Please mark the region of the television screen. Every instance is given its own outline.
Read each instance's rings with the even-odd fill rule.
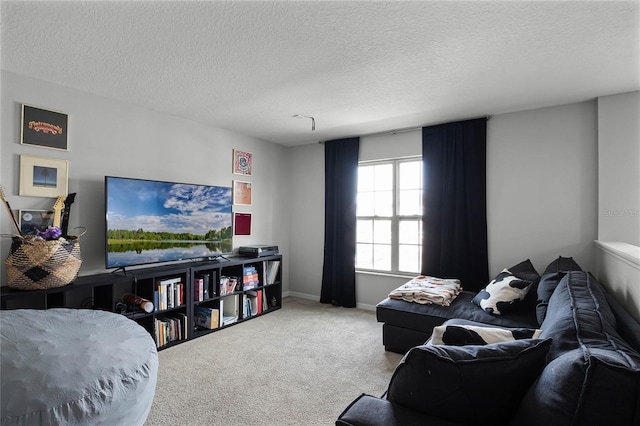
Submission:
[[[215,257],[232,252],[232,193],[230,187],[224,187],[166,182],[107,176],[105,180],[106,214],[106,268],[120,268],[134,265],[190,259]]]

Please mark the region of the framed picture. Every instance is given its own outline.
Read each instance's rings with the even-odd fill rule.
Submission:
[[[67,195],[68,187],[68,161],[66,160],[20,155],[20,172],[19,195],[24,196],[55,197],[63,195]]]
[[[233,204],[238,205],[252,205],[252,184],[249,182],[234,180],[233,183]]]
[[[45,231],[49,226],[53,226],[54,212],[53,210],[19,210],[19,225],[22,236],[29,235],[35,235],[37,230],[40,231]]]
[[[251,235],[251,213],[234,213],[234,235],[240,236],[243,235]]]
[[[252,172],[252,154],[248,152],[233,149],[233,173],[236,174],[251,176]]]
[[[68,150],[68,115],[63,113],[48,110],[28,105],[22,104],[21,123],[21,144],[31,145],[55,149]]]

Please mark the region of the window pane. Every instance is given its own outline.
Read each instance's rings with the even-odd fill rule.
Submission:
[[[373,242],[379,244],[391,244],[392,236],[392,222],[389,220],[375,220],[373,229],[374,237]]]
[[[393,215],[393,191],[385,191],[383,192],[375,192],[375,210],[374,214],[377,216],[384,216],[389,217]]]
[[[373,246],[373,256],[374,254],[373,267],[374,269],[387,270],[391,270],[391,245],[381,245],[377,244]]]
[[[357,220],[356,233],[356,242],[361,243],[373,243],[373,220],[368,220],[360,219]]]
[[[391,191],[393,188],[393,164],[382,164],[375,166],[375,181],[374,185],[375,191]]]
[[[358,192],[365,191],[374,191],[374,166],[358,166],[358,179],[357,188]]]
[[[373,245],[369,244],[356,244],[356,268],[373,269]]]
[[[422,176],[421,172],[422,168],[422,161],[412,161],[410,162],[399,162],[399,189],[420,189],[422,186]]]
[[[399,245],[399,270],[405,272],[409,272],[420,273],[421,251],[420,246],[410,245]]]
[[[421,215],[421,204],[422,190],[401,190],[399,194],[399,200],[398,215]]]
[[[357,216],[373,216],[375,211],[374,206],[375,206],[374,201],[374,192],[362,192],[357,194]]]
[[[401,220],[399,223],[399,240],[398,240],[400,244],[410,244],[421,245],[421,220]]]

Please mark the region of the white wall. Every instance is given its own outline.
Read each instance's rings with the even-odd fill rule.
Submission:
[[[640,91],[598,98],[599,195],[598,247],[597,256],[597,277],[636,320],[640,322],[640,119]]]
[[[494,116],[488,121],[487,148],[488,245],[490,275],[495,275],[503,269],[529,257],[540,272],[557,256],[573,256],[586,270],[594,267],[594,243],[597,226],[597,184],[596,107],[593,101],[555,107]],[[321,145],[292,147],[292,164],[299,164],[293,189],[293,208],[302,223],[293,221],[291,238],[291,294],[319,299],[321,285],[323,249],[321,230],[324,226],[323,149]],[[396,134],[362,137],[360,146],[361,160],[421,154],[421,131]],[[370,308],[387,296],[390,291],[406,282],[406,278],[358,274],[356,280],[356,296],[359,307]]]
[[[234,207],[235,211],[252,213],[252,236],[234,237],[234,248],[247,244],[262,243],[277,244],[287,260],[289,235],[289,150],[282,146],[180,118],[3,71],[1,75],[1,142],[0,181],[13,209],[50,209],[54,199],[18,196],[19,155],[23,154],[69,160],[69,192],[77,192],[76,201],[71,210],[70,227],[83,226],[89,230],[81,239],[83,262],[80,274],[85,275],[104,271],[104,176],[109,175],[224,186],[231,186],[233,178],[253,182],[252,207]],[[69,151],[60,151],[20,144],[20,111],[22,103],[43,107],[69,114]],[[245,177],[231,174],[232,152],[233,148],[253,152],[253,176]],[[2,235],[13,232],[6,210],[2,209],[0,227]],[[8,253],[9,239],[4,238],[0,241],[3,260]],[[288,291],[288,261],[284,262],[284,292]],[[2,269],[2,283],[6,283],[6,274]]]
[[[598,98],[599,192],[599,208],[598,239],[605,241],[621,241],[640,247],[640,91]]]

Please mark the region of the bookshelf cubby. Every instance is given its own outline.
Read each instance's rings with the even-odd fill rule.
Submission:
[[[5,286],[0,289],[0,309],[18,309],[83,308],[105,310],[123,314],[146,329],[154,339],[159,350],[253,319],[281,308],[282,304],[282,255],[273,255],[265,257],[252,258],[233,256],[211,260],[183,263],[108,273],[103,273],[78,277],[73,283],[59,288],[43,290],[15,290]],[[125,293],[132,293],[154,303],[154,311],[147,312],[137,307],[128,307],[120,302]],[[216,327],[208,328],[196,324],[196,311],[201,312],[220,313]],[[221,281],[224,277],[236,280],[236,285],[229,294],[221,294]],[[222,317],[225,313],[229,316],[235,316],[234,320],[225,324]]]

